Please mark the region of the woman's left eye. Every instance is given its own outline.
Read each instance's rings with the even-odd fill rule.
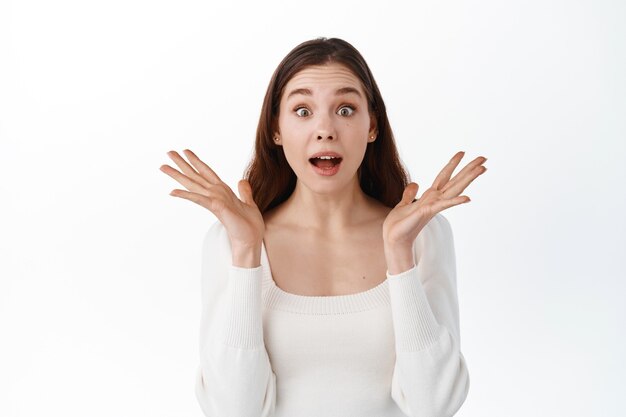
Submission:
[[[353,107],[349,106],[343,106],[339,109],[338,113],[339,115],[344,116],[348,116],[352,115],[354,111],[355,111]]]

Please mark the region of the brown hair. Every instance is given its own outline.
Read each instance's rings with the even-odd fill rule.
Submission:
[[[366,94],[371,115],[376,117],[378,134],[376,140],[367,144],[365,155],[357,174],[361,188],[364,193],[378,200],[392,209],[401,200],[404,189],[409,184],[409,177],[399,158],[392,131],[387,117],[385,105],[373,76],[363,57],[350,43],[337,38],[316,38],[302,43],[294,48],[281,62],[276,69],[270,81],[264,100],[256,134],[255,153],[247,167],[244,177],[251,185],[253,198],[262,214],[287,200],[295,188],[297,178],[287,161],[282,146],[274,145],[272,138],[277,128],[280,101],[286,84],[297,73],[307,67],[335,63],[344,65],[360,79]]]

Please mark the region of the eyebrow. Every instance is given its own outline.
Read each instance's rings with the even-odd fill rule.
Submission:
[[[336,96],[349,94],[353,93],[361,97],[361,93],[356,89],[352,87],[344,87],[336,90],[335,94]],[[295,95],[299,94],[304,95],[311,96],[313,95],[310,89],[303,88],[299,88],[292,91],[288,94],[287,99]]]

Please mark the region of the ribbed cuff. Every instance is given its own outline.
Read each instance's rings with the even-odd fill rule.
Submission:
[[[253,349],[263,345],[262,296],[262,265],[255,268],[244,268],[231,265],[229,269],[228,300],[226,319],[224,326],[223,341],[227,345],[245,349]]]
[[[427,348],[435,342],[440,335],[440,327],[431,309],[422,284],[419,279],[417,265],[412,268],[399,274],[392,275],[387,272],[396,346],[396,351],[417,351]]]

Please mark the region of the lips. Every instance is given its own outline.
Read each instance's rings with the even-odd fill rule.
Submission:
[[[322,166],[327,168],[333,166],[337,165],[341,163],[342,159],[341,155],[335,152],[331,151],[323,151],[315,154],[310,157],[309,160],[310,163],[316,166]]]
[[[322,156],[329,156],[338,158],[342,158],[342,156],[336,152],[332,151],[320,151],[322,152],[318,152],[310,156],[309,160],[310,159],[316,158]]]

